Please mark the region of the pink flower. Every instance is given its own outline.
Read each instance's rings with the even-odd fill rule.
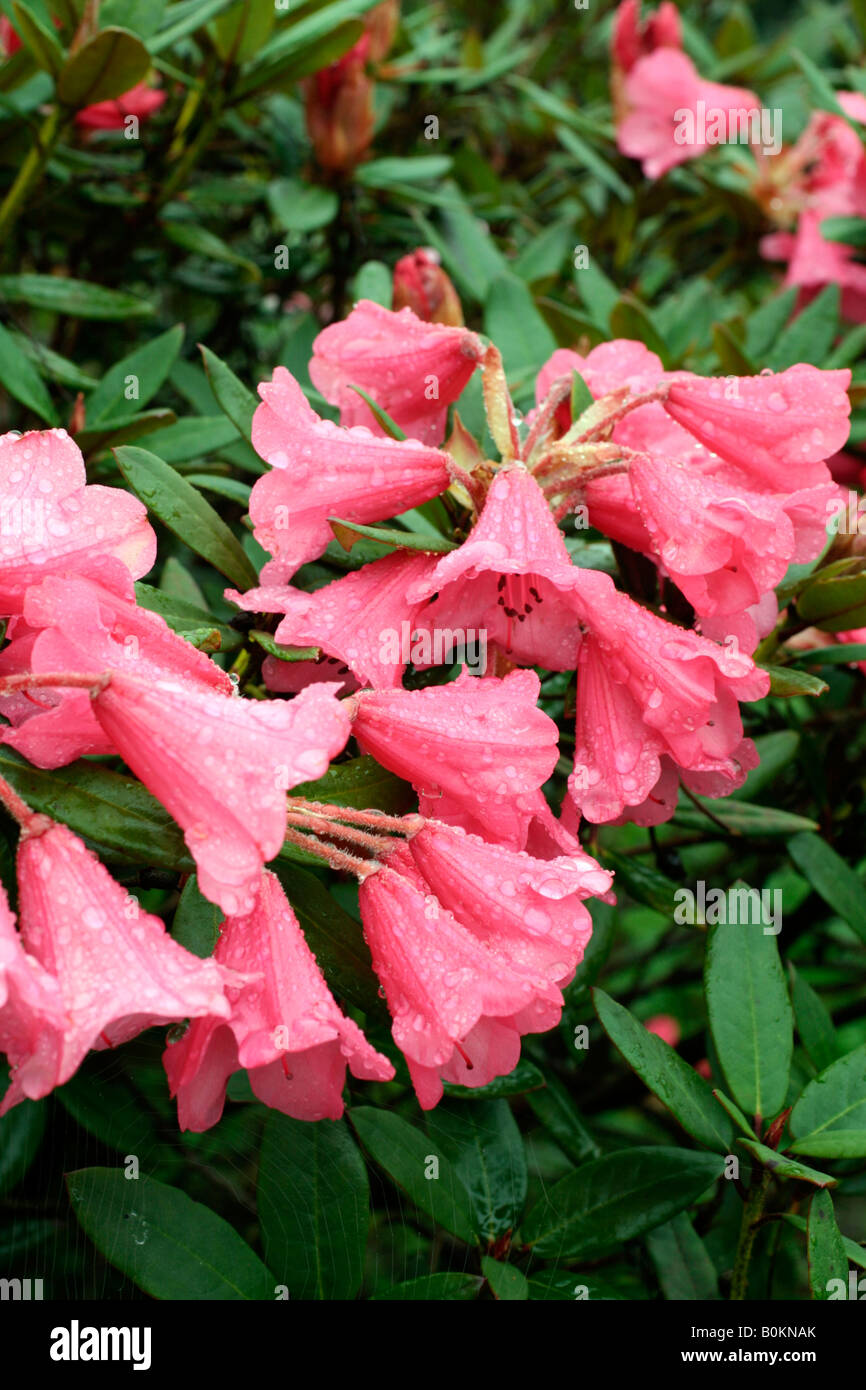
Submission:
[[[662,47],[677,49],[682,48],[681,24],[678,10],[672,0],[665,0],[656,11],[640,22],[640,0],[623,0],[615,13],[611,47],[614,62],[622,72],[628,73],[640,58]]]
[[[352,731],[363,751],[371,753],[384,767],[411,782],[419,794],[420,812],[521,849],[538,805],[537,794],[556,764],[558,732],[555,723],[536,706],[541,682],[533,671],[513,671],[503,679],[470,677],[465,671],[452,683],[414,691],[390,690],[358,693],[347,702],[353,710]]]
[[[423,321],[456,327],[463,327],[464,319],[460,299],[452,282],[441,266],[438,253],[430,248],[420,248],[400,259],[395,265],[393,280],[393,305],[396,311],[407,306]]]
[[[575,600],[587,630],[579,650],[575,770],[568,782],[570,793],[586,818],[596,823],[616,819],[626,807],[642,807],[652,793],[660,819],[666,819],[676,809],[670,798],[672,767],[693,787],[697,776],[712,778],[713,796],[740,785],[755,753],[749,740],[744,741],[738,701],[760,699],[769,689],[769,677],[744,654],[725,650],[704,637],[664,621],[619,592],[606,574],[583,570]]]
[[[48,1093],[57,1083],[63,1032],[67,1025],[59,984],[35,958],[26,952],[16,928],[14,915],[10,912],[5,891],[0,885],[0,1051],[8,1056],[11,1074],[11,1083],[0,1109],[0,1114],[24,1098],[37,1099]]]
[[[440,443],[444,435],[448,405],[458,398],[484,354],[478,336],[466,329],[422,322],[408,307],[396,313],[362,299],[345,320],[328,326],[317,336],[309,372],[314,384],[331,403],[339,407],[343,426],[366,425],[376,433],[382,433],[366,403],[349,386],[360,386],[407,434],[430,446]]]
[[[160,919],[141,911],[78,837],[46,817],[38,819],[22,839],[17,853],[22,946],[58,984],[64,1017],[51,1072],[43,1069],[37,1090],[41,1096],[73,1075],[89,1049],[121,1044],[153,1025],[200,1015],[228,1016],[229,1006],[224,994],[225,972],[212,960],[200,960],[170,939]],[[33,1093],[15,1073],[0,1112]],[[34,1057],[44,1048],[44,1039],[38,1038]],[[32,1058],[24,1066],[32,1070]]]
[[[3,14],[0,18],[0,54],[7,59],[21,48],[21,40],[7,17]]]
[[[797,286],[801,289],[800,306],[808,303],[821,289],[830,284],[838,284],[841,289],[841,306],[843,315],[853,322],[866,322],[866,266],[854,259],[854,248],[846,244],[825,239],[820,226],[822,214],[808,209],[800,215],[795,233],[777,232],[763,237],[760,243],[761,253],[766,259],[788,261],[784,282],[786,286]]]
[[[494,644],[514,662],[565,671],[574,667],[580,637],[578,620],[567,596],[576,576],[565,543],[539,485],[522,464],[498,471],[490,487],[481,516],[463,546],[441,558],[431,573],[408,587],[408,600],[434,599],[416,618],[415,627],[431,631],[470,628],[484,633],[488,645]]]
[[[676,1048],[681,1038],[681,1028],[676,1018],[668,1014],[656,1015],[645,1021],[645,1026],[648,1032],[652,1033],[670,1046]]]
[[[12,639],[0,656],[0,676],[30,671],[38,672],[126,670],[144,680],[168,677],[190,682],[192,686],[230,696],[234,689],[228,676],[214,662],[169,628],[162,617],[137,605],[132,580],[119,564],[115,590],[84,577],[55,575],[31,586],[25,597],[22,617],[12,619],[9,631]],[[1,738],[43,769],[60,767],[85,754],[112,754],[114,747],[96,719],[86,690],[45,689],[33,694],[22,692],[0,697],[0,708],[15,727],[4,730]]]
[[[366,427],[373,417],[360,398],[349,392],[360,405],[359,418],[343,419],[343,428],[318,416],[308,404],[299,385],[284,368],[275,370],[272,381],[258,387],[264,403],[254,413],[252,438],[255,449],[274,469],[255,482],[249,503],[256,538],[274,558],[263,567],[262,578],[266,584],[283,583],[305,562],[318,557],[333,539],[329,516],[365,524],[389,518],[435,497],[449,486],[448,456],[423,446],[416,440],[396,441]]]
[[[173,1097],[177,1095],[180,1128],[197,1131],[209,1129],[222,1116],[227,1078],[240,1068],[247,1068],[253,1092],[268,1105],[300,1120],[338,1119],[343,1111],[342,1092],[347,1064],[356,1078],[387,1081],[395,1074],[390,1062],[370,1046],[359,1027],[339,1011],[276,875],[265,870],[254,909],[247,915],[227,918],[215,951],[216,962],[247,977],[246,984],[230,989],[231,1015],[226,1023],[217,1017],[197,1018],[180,1041],[168,1046],[163,1058]]]
[[[671,385],[663,406],[672,417],[721,458],[739,467],[761,487],[784,492],[826,483],[828,476],[824,461],[843,446],[849,433],[850,402],[846,393],[851,378],[849,370],[822,370],[803,363],[779,373],[737,378],[735,391],[724,381],[678,373]]]
[[[327,685],[315,685],[291,701],[264,702],[226,697],[180,681],[160,680],[145,682],[117,670],[92,702],[95,716],[126,763],[178,822],[197,865],[200,890],[229,914],[251,911],[263,863],[276,855],[283,844],[286,826],[286,789],[324,774],[331,758],[343,748],[349,733],[349,717]]]
[[[63,429],[0,436],[0,613],[20,613],[27,588],[47,575],[61,572],[82,574],[104,579],[119,572],[111,559],[120,560],[134,578],[139,578],[151,568],[156,554],[156,539],[141,501],[121,489],[86,484],[85,466],[79,449]]]
[[[688,57],[676,48],[663,47],[638,60],[624,78],[622,102],[625,113],[617,128],[617,144],[621,152],[642,162],[643,174],[655,180],[677,165],[702,154],[715,143],[736,142],[751,111],[759,109],[758,99],[752,92],[702,80]]]
[[[147,119],[161,107],[166,98],[166,93],[141,82],[116,99],[103,101],[89,106],[77,112],[75,118],[76,125],[89,130],[124,129],[127,116],[133,116],[141,120]]]
[[[255,612],[283,612],[285,616],[274,634],[276,642],[284,646],[317,647],[347,665],[360,684],[383,688],[401,685],[414,618],[422,605],[422,600],[408,601],[407,591],[420,584],[435,570],[436,559],[426,554],[398,551],[342,577],[311,594],[291,587],[254,589],[242,595],[228,590],[225,596],[245,610]]]
[[[392,1014],[394,1040],[404,1053],[421,1108],[430,1109],[438,1103],[443,1091],[443,1080],[470,1086],[486,1085],[496,1076],[510,1073],[520,1057],[520,1033],[547,1030],[559,1020],[562,992],[543,975],[519,968],[491,950],[438,901],[416,867],[408,850],[402,847],[389,856],[389,862],[362,882],[359,897],[366,938]]]

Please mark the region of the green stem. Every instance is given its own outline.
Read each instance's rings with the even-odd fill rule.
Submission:
[[[227,94],[220,87],[215,94],[211,111],[201,126],[195,139],[187,148],[179,159],[165,183],[155,204],[156,209],[163,207],[186,182],[189,175],[208,145],[220,122]]]
[[[749,1266],[753,1249],[771,1182],[770,1174],[766,1170],[762,1170],[759,1180],[751,1189],[744,1207],[738,1245],[734,1265],[730,1294],[730,1301],[743,1301],[747,1299]]]
[[[0,246],[7,242],[11,231],[24,206],[29,194],[41,178],[43,171],[69,117],[67,112],[57,105],[46,118],[0,208]]]

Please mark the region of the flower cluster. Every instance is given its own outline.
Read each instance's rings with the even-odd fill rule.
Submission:
[[[332,996],[277,874],[265,867],[287,843],[358,879],[363,933],[420,1105],[435,1106],[446,1084],[483,1085],[516,1066],[522,1035],[554,1026],[592,931],[586,899],[611,896],[612,877],[579,842],[580,821],[656,823],[673,815],[679,786],[714,797],[739,787],[757,755],[743,728],[741,704],[766,695],[770,678],[752,659],[757,640],[776,622],[775,589],[790,562],[815,558],[825,542],[824,515],[836,491],[825,462],[847,438],[849,373],[798,366],[775,375],[713,380],[666,370],[640,342],[614,341],[584,355],[560,349],[538,373],[536,407],[521,421],[510,398],[499,352],[468,329],[363,302],[318,335],[309,374],[340,420],[321,419],[285,367],[261,386],[251,439],[268,468],[251,490],[250,524],[269,556],[258,588],[226,595],[247,613],[278,616],[277,645],[318,649],[317,660],[263,662],[264,699],[241,696],[226,671],[138,603],[134,582],[152,567],[156,541],[141,504],[121,490],[87,484],[77,446],[59,429],[0,439],[0,608],[9,625],[0,663],[2,738],[38,768],[58,768],[85,754],[115,755],[159,801],[181,828],[200,890],[225,917],[213,959],[199,960],[176,943],[68,828],[28,807],[8,784],[0,795],[20,826],[17,925],[4,900],[0,914],[0,1040],[13,1070],[3,1109],[65,1082],[89,1049],[116,1045],[155,1023],[187,1023],[164,1057],[182,1126],[203,1130],[220,1117],[230,1075],[243,1067],[258,1098],[296,1118],[339,1117],[345,1076],[388,1081],[394,1059],[372,1045]],[[310,592],[298,571],[328,548],[335,528],[384,523],[441,497],[455,537],[407,547],[393,530],[391,551]],[[415,789],[418,812],[402,816],[329,804],[292,790],[321,778],[350,742]],[[611,574],[576,563],[568,544],[575,529],[588,524],[655,567],[658,598],[643,603],[616,586]],[[574,686],[575,754],[564,805],[552,810],[544,790],[560,760],[558,723],[540,706],[541,673],[568,673]],[[495,458],[487,457],[455,416],[446,441],[449,409],[478,370]],[[471,630],[485,635],[483,672],[449,674],[438,636]]]

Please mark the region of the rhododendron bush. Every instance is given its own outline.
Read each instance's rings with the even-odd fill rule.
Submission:
[[[863,7],[606,3],[424,6],[351,0],[292,7],[273,0],[0,0],[0,1053],[0,1279],[36,1280],[47,1299],[781,1300],[854,1298],[866,1256],[866,858],[863,847],[866,573],[861,500],[866,390],[866,14]]]

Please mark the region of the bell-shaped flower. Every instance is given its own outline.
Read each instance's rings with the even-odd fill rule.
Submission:
[[[0,1105],[0,1115],[23,1099],[38,1099],[50,1092],[59,1081],[64,1032],[68,1024],[58,981],[24,948],[9,907],[5,891],[0,885],[0,1052],[7,1054],[10,1070],[10,1085]]]

